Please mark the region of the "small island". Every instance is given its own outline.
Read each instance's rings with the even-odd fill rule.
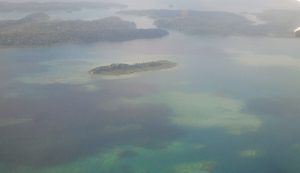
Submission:
[[[142,63],[130,64],[113,64],[106,66],[101,66],[93,69],[89,71],[90,74],[109,75],[119,76],[120,75],[126,75],[141,72],[159,70],[168,69],[173,68],[177,66],[177,63],[166,60],[160,60],[158,61],[154,61]]]

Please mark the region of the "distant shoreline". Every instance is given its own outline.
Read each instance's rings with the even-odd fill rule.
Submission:
[[[164,37],[170,33],[162,29],[153,28],[145,29],[138,29],[135,23],[121,19],[120,17],[110,17],[94,20],[53,20],[47,13],[34,13],[17,20],[0,20],[0,46],[12,46],[17,47],[30,46],[34,46],[38,47],[61,44],[67,44],[71,43],[78,44],[83,44],[94,43],[102,41],[109,42],[120,42],[141,39],[151,39]]]
[[[60,11],[72,12],[79,11],[85,9],[109,9],[113,8],[118,9],[122,9],[127,8],[127,5],[117,3],[101,2],[58,2],[60,1],[54,2],[36,2],[32,1],[26,2],[16,2],[2,1],[4,2],[0,2],[0,12],[4,13],[11,12],[35,12],[33,11],[39,12]]]

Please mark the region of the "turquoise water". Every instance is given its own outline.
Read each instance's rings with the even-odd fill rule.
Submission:
[[[300,80],[299,40],[280,38],[246,38],[242,37],[210,38],[192,37],[173,32],[168,36],[161,39],[132,41],[119,43],[98,43],[90,45],[66,45],[37,48],[0,48],[0,173],[7,173],[144,173],[298,173],[300,169],[299,165],[300,155],[299,117],[300,113]],[[151,61],[157,59],[165,59],[177,62],[179,66],[175,69],[137,74],[120,78],[93,76],[88,75],[88,70],[97,66],[120,62],[129,63]]]

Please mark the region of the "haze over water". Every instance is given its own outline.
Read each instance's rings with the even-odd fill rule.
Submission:
[[[32,48],[0,48],[0,173],[9,173],[165,173],[294,173],[299,172],[300,146],[299,126],[300,82],[299,40],[292,38],[209,37],[190,36],[180,33],[171,31],[168,36],[157,39],[120,42],[105,42],[82,45],[70,44]],[[113,63],[131,63],[151,61],[165,59],[179,63],[178,67],[168,70],[141,73],[123,77],[110,77],[92,76],[87,72],[92,68]],[[93,11],[82,11],[69,14],[59,13],[51,14],[58,18],[63,17],[67,19],[92,19],[114,15],[115,10],[97,12]],[[139,28],[152,28],[153,20],[146,17],[137,17],[118,15],[125,19],[135,21]],[[164,1],[154,2],[152,7],[165,8],[159,5]],[[11,14],[10,18],[20,18],[21,14]]]

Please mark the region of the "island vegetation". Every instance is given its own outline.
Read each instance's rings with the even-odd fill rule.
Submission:
[[[35,12],[33,11],[39,12],[44,11],[42,12],[51,11],[65,11],[70,12],[79,11],[85,9],[101,9],[116,8],[120,9],[128,7],[125,5],[115,3],[101,2],[10,2],[6,2],[2,1],[4,2],[0,2],[0,12]]]
[[[89,71],[90,74],[109,75],[119,76],[120,75],[126,75],[141,72],[159,70],[172,68],[177,66],[178,65],[174,62],[169,61],[165,60],[160,60],[158,61],[154,61],[142,63],[131,64],[113,64],[106,66],[101,66],[93,69]]]
[[[135,23],[127,21],[125,21],[118,17],[110,17],[94,20],[60,20],[58,19],[54,20],[44,13],[35,13],[18,20],[4,20],[0,21],[0,46],[40,46],[51,45],[61,43],[91,43],[101,41],[124,41],[138,39],[161,38],[169,33],[165,30],[153,28],[154,29],[137,29]]]
[[[160,28],[182,32],[189,35],[212,36],[254,36],[258,37],[262,36],[267,37],[293,37],[294,33],[293,33],[299,24],[299,20],[297,18],[299,15],[299,10],[298,12],[291,10],[287,12],[284,10],[271,10],[250,14],[253,15],[263,22],[258,24],[248,18],[243,14],[239,14],[231,12],[213,11],[204,11],[182,10],[125,10],[118,13],[130,15],[147,16],[155,19],[155,25]]]

